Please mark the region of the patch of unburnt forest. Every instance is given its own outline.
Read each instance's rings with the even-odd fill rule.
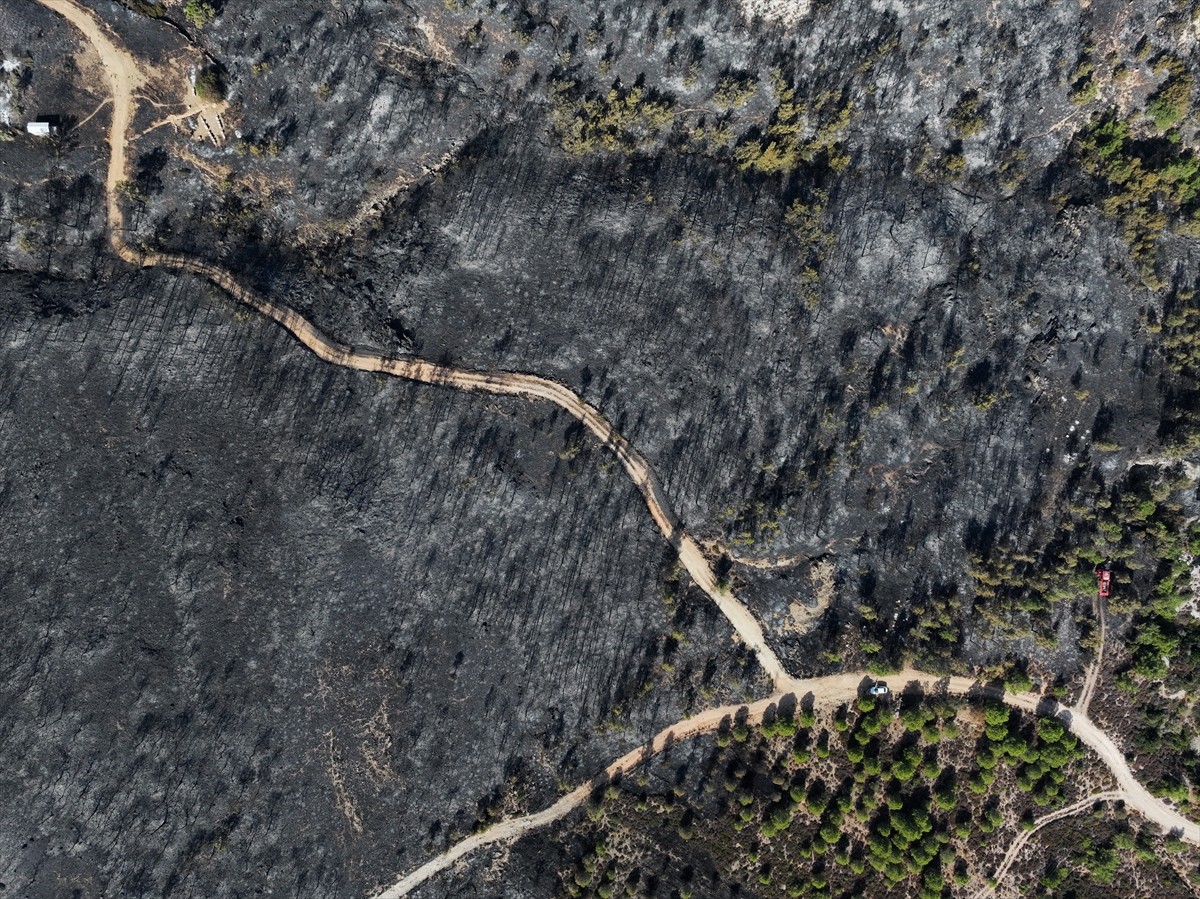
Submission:
[[[1101,685],[1111,709],[1120,706],[1120,715],[1103,715],[1137,750],[1140,766],[1155,793],[1178,800],[1184,808],[1196,808],[1200,778],[1200,755],[1195,748],[1200,726],[1200,610],[1197,606],[1197,557],[1200,553],[1195,467],[1183,460],[1192,453],[1197,415],[1190,400],[1172,402],[1162,428],[1163,454],[1131,459],[1122,467],[1104,463],[1105,456],[1121,453],[1122,447],[1108,438],[1109,422],[1103,407],[1092,426],[1090,440],[1081,442],[1076,466],[1059,494],[1047,497],[1040,519],[1032,515],[1027,538],[981,539],[972,551],[970,572],[974,589],[973,609],[1000,639],[1028,639],[1045,646],[1054,646],[1062,617],[1071,615],[1083,636],[1080,644],[1094,655],[1101,650],[1102,635],[1098,618],[1097,571],[1104,567],[1112,573]],[[1189,306],[1176,294],[1166,321],[1161,345],[1179,398],[1195,395],[1195,374],[1187,349],[1193,339],[1186,327]],[[992,671],[1021,685],[1030,681],[1028,664],[1013,659]],[[1065,694],[1064,684],[1058,681],[1053,692]],[[1120,701],[1120,694],[1127,694],[1134,702]]]
[[[961,896],[985,883],[1014,838],[1044,814],[1102,787],[1107,777],[1094,774],[1077,739],[1056,719],[1021,714],[991,702],[964,702],[944,696],[910,694],[896,701],[864,697],[829,714],[786,701],[755,726],[741,714],[726,720],[717,735],[671,751],[645,769],[598,788],[561,849],[567,860],[560,872],[560,896],[752,896]],[[1024,882],[1060,885],[1070,877],[1081,895],[1142,863],[1147,852],[1177,851],[1179,843],[1127,819],[1122,808],[1100,803],[1094,813],[1101,819],[1118,818],[1047,868],[1015,875]],[[1178,877],[1169,869],[1153,875],[1178,887]]]
[[[1152,895],[1164,899],[1183,899],[1195,896],[1200,882],[1200,872],[1187,845],[1176,839],[1162,838],[1119,805],[1098,804],[1091,811],[1050,823],[1032,839],[1033,849],[1011,871],[1009,876],[1023,895],[1043,899],[1107,899],[1114,896]]]

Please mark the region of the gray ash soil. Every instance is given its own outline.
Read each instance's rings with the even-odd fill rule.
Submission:
[[[701,687],[720,697],[755,689],[727,679],[740,668],[725,624],[708,604],[681,595],[673,613],[663,602],[664,548],[635,490],[590,447],[565,464],[559,457],[565,424],[534,406],[381,381],[320,365],[276,327],[240,315],[193,281],[141,275],[85,288],[8,278],[0,367],[3,400],[2,599],[9,621],[2,634],[5,769],[0,779],[0,878],[14,895],[131,895],[363,895],[474,826],[481,799],[498,805],[503,790],[536,809],[653,730],[680,717]],[[632,695],[668,658],[676,670],[652,691]],[[664,645],[673,626],[687,631],[688,643]]]
[[[134,54],[157,65],[184,54],[222,69],[230,89],[223,147],[154,125],[177,100],[149,86],[134,123],[126,240],[214,261],[347,343],[477,368],[521,370],[557,379],[597,405],[649,460],[690,532],[745,557],[800,557],[777,572],[716,560],[796,675],[916,658],[949,669],[1017,662],[1045,682],[1078,680],[1088,659],[1089,588],[1004,632],[973,588],[972,554],[1034,552],[1062,532],[1066,506],[1122,493],[1135,459],[1160,456],[1198,396],[1162,350],[1159,326],[1196,286],[1198,241],[1168,230],[1155,251],[1156,289],[1071,148],[1074,135],[1116,103],[1131,122],[1156,88],[1153,60],[1173,52],[1195,77],[1193,3],[819,4],[796,29],[744,22],[734,3],[690,0],[662,4],[230,0],[199,30],[172,4],[158,21],[111,0],[89,3]],[[538,405],[457,394],[333,369],[199,281],[125,269],[112,260],[105,228],[102,72],[70,26],[34,2],[0,8],[3,62],[18,61],[18,113],[62,115],[68,133],[48,143],[16,133],[0,144],[0,605],[0,895],[367,896],[486,818],[541,806],[686,711],[757,693],[764,683],[711,603],[676,580],[675,561],[619,467],[568,419]],[[671,98],[676,120],[665,132],[567,152],[562,122],[584,97],[597,104],[617,81]],[[813,129],[847,110],[830,148],[772,174],[735,157],[772,123],[776,69],[810,109]],[[547,854],[487,873],[484,857],[447,890],[543,896],[559,881]],[[790,631],[792,605],[816,605],[810,562],[833,565],[833,603],[807,634]],[[1083,66],[1112,69],[1111,55],[1136,75],[1079,104]],[[757,79],[746,105],[726,112],[711,99],[724,77]],[[914,642],[934,606],[951,610],[933,642]],[[1155,764],[1176,771],[1197,753],[1169,746]],[[1141,558],[1140,599],[1154,590],[1153,560]],[[1137,720],[1121,723],[1122,743],[1133,751]],[[1112,641],[1126,639],[1129,616],[1112,619]],[[721,147],[697,133],[728,125]],[[976,120],[958,113],[975,91]]]

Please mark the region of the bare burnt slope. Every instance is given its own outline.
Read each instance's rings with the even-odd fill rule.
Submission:
[[[318,364],[276,328],[244,317],[193,281],[138,275],[88,288],[8,278],[0,364],[5,472],[2,489],[3,723],[6,765],[0,780],[0,878],[18,895],[252,895],[256,893],[360,896],[471,827],[487,805],[541,804],[603,764],[609,754],[682,714],[690,692],[706,683],[720,695],[730,659],[728,631],[709,606],[682,597],[674,610],[663,603],[663,547],[634,489],[589,446],[563,461],[564,424],[536,407],[371,379]],[[663,647],[675,614],[693,644]],[[661,678],[663,690],[627,697],[647,676]],[[679,666],[673,678],[654,674],[663,657]]]
[[[1188,802],[1200,781],[1195,731],[1200,625],[1186,610],[1200,537],[1192,462],[1200,445],[1199,287],[1195,3],[818,3],[797,26],[746,20],[734,2],[595,3],[446,0],[226,0],[199,26],[176,4],[97,0],[93,9],[140,61],[169,68],[182,91],[194,69],[211,68],[227,90],[223,144],[162,121],[183,106],[159,83],[139,102],[122,205],[127,245],[214,262],[350,345],[555,378],[598,406],[650,461],[680,516],[755,613],[794,674],[900,664],[1035,680],[1069,698],[1095,648],[1094,567],[1114,564],[1105,664],[1094,707],[1155,789]],[[566,418],[539,407],[359,376],[317,363],[285,336],[196,280],[129,270],[113,262],[106,229],[104,73],[68,25],[33,2],[0,8],[1,97],[13,121],[0,129],[0,768],[0,879],[14,895],[365,895],[489,817],[539,806],[687,710],[749,692],[761,682],[711,605],[690,591],[621,470]],[[45,112],[62,116],[63,133],[49,142],[23,134],[22,121]],[[556,874],[513,873],[511,894],[543,895]]]

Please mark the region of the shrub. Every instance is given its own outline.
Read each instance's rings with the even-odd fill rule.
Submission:
[[[207,103],[222,101],[225,97],[226,87],[224,80],[219,70],[214,67],[210,67],[203,70],[197,75],[195,85],[195,92],[198,98]]]
[[[722,77],[715,90],[712,97],[713,102],[718,108],[727,110],[743,106],[753,97],[757,90],[757,84],[756,77],[747,73],[742,74],[730,74]]]
[[[197,28],[202,28],[209,24],[216,17],[217,11],[213,5],[205,0],[187,0],[185,7],[185,16],[192,25]]]
[[[980,113],[980,100],[977,92],[969,91],[960,98],[950,114],[950,123],[958,138],[963,139],[973,136],[982,130],[985,124],[984,118]]]
[[[651,146],[654,141],[669,130],[674,120],[673,98],[637,86],[627,89],[618,84],[603,95],[579,96],[574,81],[560,81],[552,86],[553,107],[552,117],[564,149],[573,155],[582,155],[603,150],[631,152]]]
[[[1189,110],[1190,98],[1194,84],[1191,76],[1179,75],[1171,77],[1150,99],[1146,110],[1158,132],[1165,132],[1179,123]]]

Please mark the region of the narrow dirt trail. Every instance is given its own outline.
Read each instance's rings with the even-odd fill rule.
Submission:
[[[676,549],[681,563],[698,586],[713,599],[743,641],[753,650],[775,685],[776,694],[749,706],[752,720],[759,720],[767,707],[788,692],[822,706],[856,699],[867,675],[854,672],[807,680],[791,677],[768,644],[759,622],[727,588],[722,587],[698,544],[682,527],[647,461],[596,409],[566,387],[543,377],[511,372],[478,372],[453,368],[414,358],[388,358],[372,351],[358,350],[327,337],[296,311],[270,301],[240,284],[232,274],[212,264],[173,254],[142,254],[123,241],[117,185],[125,176],[128,135],[135,103],[134,93],[145,79],[135,60],[110,39],[103,25],[75,0],[37,0],[75,25],[96,48],[109,73],[114,96],[110,135],[111,154],[106,183],[112,246],[123,259],[144,267],[159,266],[203,276],[241,302],[284,327],[321,360],[350,369],[389,374],[412,381],[475,392],[524,397],[551,402],[578,420],[614,453],[642,495],[657,527]],[[1154,797],[1135,779],[1118,747],[1081,711],[1047,704],[1036,694],[1009,694],[963,677],[942,677],[907,668],[890,676],[891,680],[958,695],[991,695],[1018,709],[1056,715],[1111,769],[1129,806],[1167,830],[1178,830],[1186,841],[1200,846],[1200,827]],[[479,847],[513,839],[564,816],[587,799],[590,788],[586,785],[565,796],[546,810],[499,824],[461,842],[381,893],[380,899],[400,897]],[[624,755],[605,769],[610,774],[639,765],[672,742],[715,730],[723,718],[739,707],[723,707],[702,713],[663,730],[651,742]]]
[[[120,237],[124,222],[119,203],[118,183],[124,179],[127,168],[126,152],[128,136],[135,106],[135,91],[145,83],[145,76],[133,56],[110,38],[106,27],[90,12],[72,0],[37,0],[43,5],[62,16],[81,31],[97,52],[109,77],[112,94],[112,115],[109,134],[110,156],[106,177],[107,212],[111,230],[111,243],[117,254],[127,261],[137,262],[137,254],[128,247]]]
[[[1079,699],[1075,707],[1079,713],[1087,715],[1101,671],[1106,640],[1106,604],[1103,597],[1097,596],[1095,600],[1095,605],[1099,622],[1100,641],[1096,652],[1096,656],[1088,671]]]
[[[1125,799],[1123,792],[1116,790],[1096,793],[1037,819],[1031,829],[1018,834],[991,879],[998,885],[1005,877],[1021,851],[1029,841],[1040,829],[1054,822],[1083,812],[1091,809],[1096,802]],[[989,885],[975,893],[974,899],[985,899],[996,892],[996,887]]]

